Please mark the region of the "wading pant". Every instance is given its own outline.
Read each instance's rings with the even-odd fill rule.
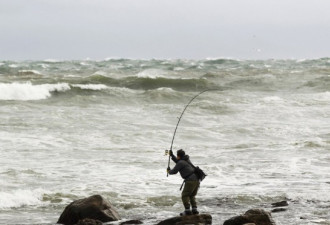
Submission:
[[[195,197],[197,194],[199,188],[199,184],[200,184],[198,180],[196,181],[185,181],[185,185],[183,190],[182,193],[182,201],[185,208],[186,209],[190,209],[190,203],[192,207],[193,208],[197,208],[197,204],[195,198]]]

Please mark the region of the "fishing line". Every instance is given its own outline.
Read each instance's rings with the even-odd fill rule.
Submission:
[[[171,142],[170,151],[172,151],[174,141],[178,126],[179,126],[181,119],[183,116],[183,115],[188,107],[197,97],[206,92],[213,91],[218,91],[221,89],[208,89],[206,90],[205,90],[199,93],[192,98],[185,107],[181,114],[179,118],[176,126],[174,132],[173,137]],[[168,169],[170,166],[170,157],[171,157],[169,153],[170,152],[165,152],[169,154],[168,163]],[[168,172],[167,175],[168,177]]]

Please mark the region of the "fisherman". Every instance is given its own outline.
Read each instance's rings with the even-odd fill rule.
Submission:
[[[181,176],[184,180],[184,188],[182,192],[182,201],[185,208],[185,212],[179,214],[182,216],[195,214],[199,214],[195,197],[197,194],[199,187],[200,183],[198,178],[193,167],[188,155],[186,155],[184,151],[181,149],[177,151],[177,157],[175,157],[171,149],[169,153],[172,159],[176,164],[174,168],[171,171],[170,167],[166,168],[169,175],[177,174],[179,171]],[[190,206],[192,206],[192,210],[191,211]]]

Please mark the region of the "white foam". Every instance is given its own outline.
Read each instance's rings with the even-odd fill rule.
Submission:
[[[44,62],[51,63],[56,63],[61,62],[61,60],[53,59],[47,59],[43,60]]]
[[[139,78],[149,78],[154,79],[164,77],[165,73],[164,71],[157,69],[146,69],[148,70],[144,70],[140,72],[136,75]]]
[[[265,97],[264,96],[263,101],[268,103],[271,102],[282,102],[283,100],[283,99],[277,96],[267,96],[269,97]]]
[[[109,88],[105,85],[101,84],[75,84],[70,86],[81,88],[79,89],[90,90],[102,90],[107,89]]]
[[[36,70],[19,70],[19,72],[18,70],[19,74],[23,74],[30,75],[31,74],[40,75],[42,74],[38,71]]]
[[[92,74],[94,75],[98,75],[105,76],[106,74],[106,72],[102,71],[96,71],[96,72]]]
[[[51,84],[33,85],[29,82],[25,83],[0,83],[0,100],[20,100],[24,101],[31,100],[40,100],[49,98],[51,96],[51,92],[56,91],[63,92],[69,90],[70,90],[70,86],[66,83]]]
[[[157,91],[161,91],[170,92],[175,92],[174,89],[165,87],[160,87],[162,88],[157,88]]]
[[[9,192],[0,192],[0,209],[16,208],[19,207],[30,205],[40,205],[42,202],[43,190],[39,189],[35,189],[37,190],[17,190]]]
[[[85,62],[80,62],[80,65],[85,66],[91,65]]]
[[[104,61],[117,60],[122,58],[114,56],[112,57],[108,57],[104,58],[103,62]]]
[[[43,68],[45,68],[43,69],[50,67],[46,64],[37,64],[40,66]]]
[[[324,92],[318,93],[317,94],[313,94],[314,101],[323,102],[329,102],[330,100],[330,92],[328,91]]]

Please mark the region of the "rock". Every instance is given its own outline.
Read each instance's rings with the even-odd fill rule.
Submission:
[[[212,216],[209,214],[200,214],[198,215],[180,216],[167,219],[158,223],[157,225],[211,225],[212,223]]]
[[[242,215],[234,217],[233,217],[225,221],[223,225],[242,225],[249,224],[251,221],[246,216]]]
[[[279,202],[273,203],[271,205],[274,207],[279,207],[288,206],[289,205],[287,201],[283,201]]]
[[[99,195],[95,195],[87,198],[81,199],[74,201],[67,206],[64,210],[59,219],[57,223],[68,225],[76,224],[79,220],[89,219],[98,220],[104,222],[116,221],[120,219],[119,215],[109,201],[108,201]]]
[[[84,220],[79,220],[77,224],[76,222],[76,225],[102,225],[102,222],[98,220],[88,219],[82,219]]]
[[[287,208],[276,208],[274,209],[270,212],[275,213],[280,212],[287,211]]]
[[[122,222],[118,225],[130,225],[143,224],[143,222],[139,220],[130,220],[128,221]]]
[[[272,218],[270,213],[265,211],[261,209],[250,209],[252,210],[248,210],[244,215],[237,216],[225,221],[223,225],[242,225],[250,223],[254,223],[256,225],[275,225],[275,223]]]

